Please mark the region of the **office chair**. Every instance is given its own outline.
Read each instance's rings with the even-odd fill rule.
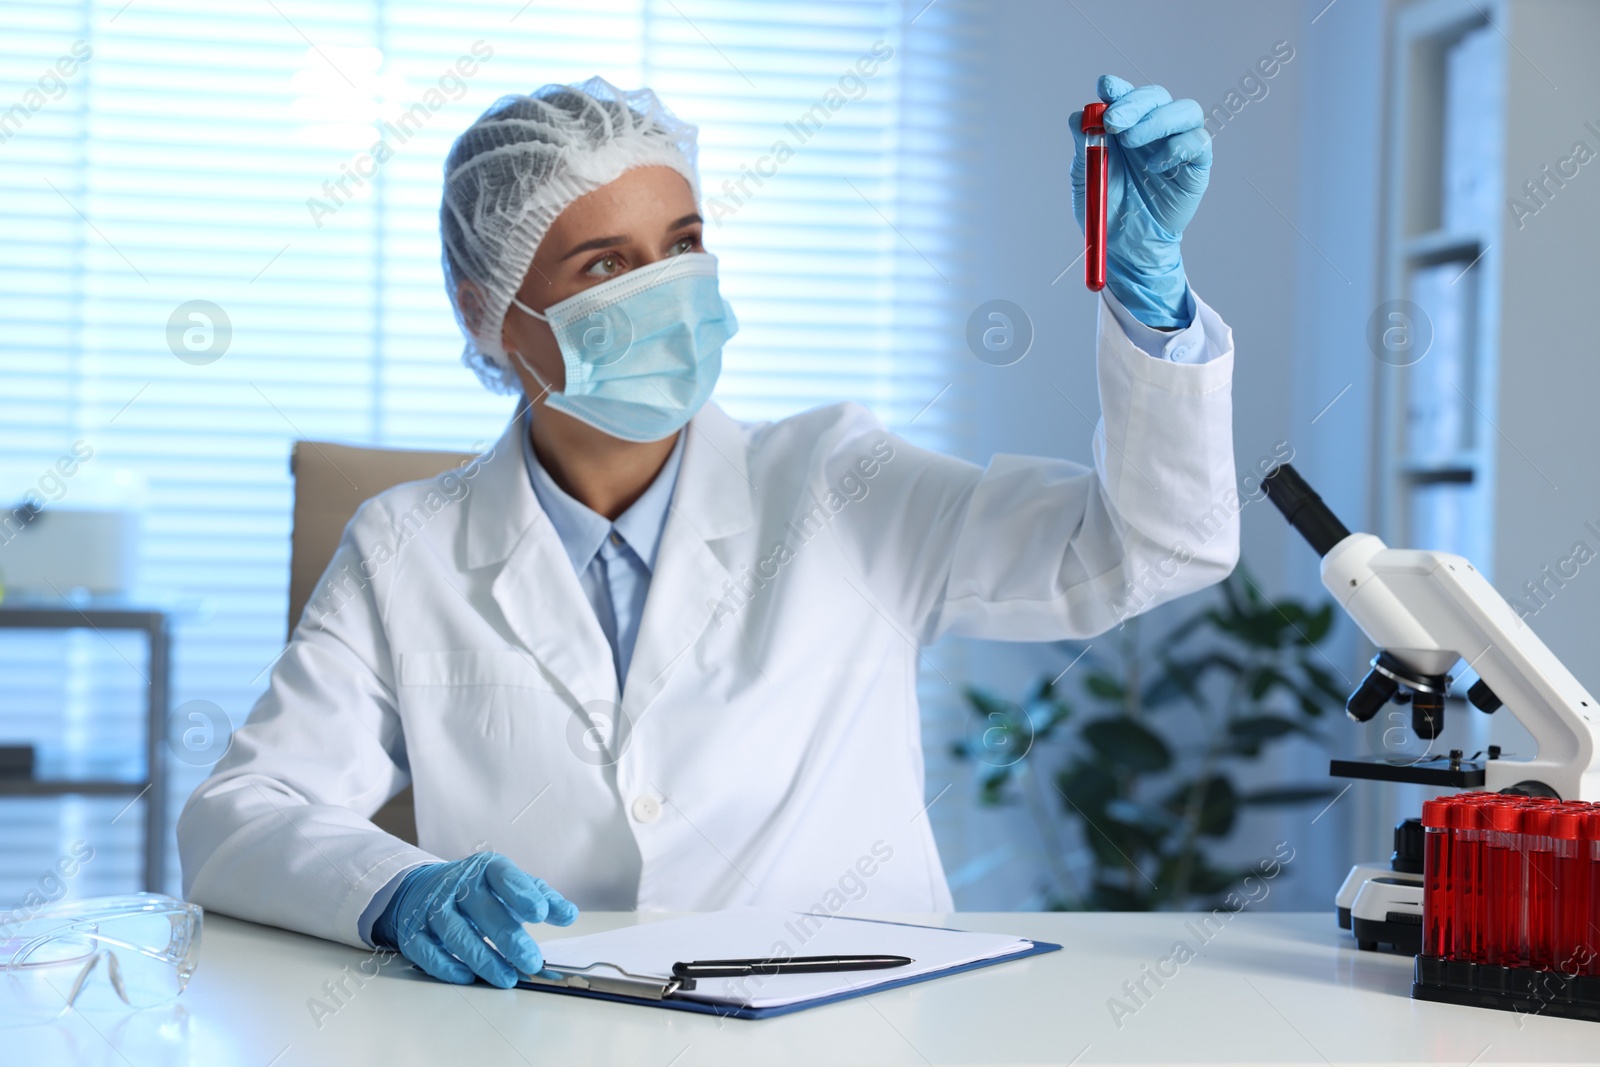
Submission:
[[[288,631],[291,635],[316,585],[333,556],[344,528],[362,502],[399,483],[430,478],[473,457],[470,453],[384,449],[303,440],[293,443],[290,464],[294,487]],[[376,812],[371,821],[387,832],[416,845],[417,838],[412,788],[408,785]]]

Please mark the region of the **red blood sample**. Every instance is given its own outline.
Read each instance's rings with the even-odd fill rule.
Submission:
[[[1551,826],[1552,817],[1559,804],[1531,804],[1521,808],[1520,830],[1526,859],[1526,909],[1524,946],[1519,952],[1519,960],[1532,968],[1547,970],[1555,965],[1553,906],[1556,882]]]
[[[1592,961],[1593,949],[1588,930],[1591,892],[1585,823],[1589,815],[1587,808],[1564,805],[1551,816],[1551,831],[1554,860],[1555,893],[1553,903],[1553,952],[1555,969],[1569,975],[1582,973]]]
[[[1448,956],[1452,947],[1455,898],[1453,883],[1452,832],[1449,825],[1452,802],[1449,798],[1437,798],[1423,803],[1421,820],[1424,828],[1424,881],[1422,954],[1432,956]]]
[[[1480,963],[1485,961],[1484,934],[1487,923],[1487,905],[1485,895],[1484,848],[1487,835],[1487,803],[1477,798],[1459,801],[1451,805],[1449,815],[1454,832],[1452,859],[1457,921],[1452,928],[1452,947],[1450,955],[1453,959]]]
[[[1484,809],[1488,824],[1487,839],[1484,843],[1484,889],[1488,911],[1483,946],[1485,962],[1505,966],[1517,966],[1521,961],[1526,939],[1526,858],[1520,834],[1521,805],[1503,802],[1486,804]]]
[[[1589,975],[1600,975],[1600,808],[1591,807],[1585,816],[1584,827],[1584,839],[1581,843],[1580,854],[1587,856],[1589,903],[1586,931],[1588,947],[1591,951],[1582,973]]]
[[[1085,281],[1088,289],[1098,292],[1106,285],[1106,258],[1108,159],[1103,118],[1107,105],[1093,102],[1083,108],[1082,127],[1085,138],[1086,169],[1085,206]]]

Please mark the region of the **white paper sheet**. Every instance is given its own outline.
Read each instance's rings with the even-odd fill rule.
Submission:
[[[548,940],[546,927],[529,930],[539,941],[549,968],[584,967],[604,960],[637,975],[670,976],[673,963],[712,959],[875,954],[908,956],[913,964],[884,970],[700,979],[695,990],[675,995],[706,1002],[758,1008],[786,1005],[859,990],[968,963],[1005,957],[1029,949],[1033,942],[1016,936],[967,932],[749,907],[656,921],[588,935]]]

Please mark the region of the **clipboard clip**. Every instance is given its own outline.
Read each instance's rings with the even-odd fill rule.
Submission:
[[[652,976],[632,974],[620,966],[606,961],[598,961],[584,967],[547,967],[537,973],[522,976],[522,982],[533,985],[597,992],[659,1001],[683,991],[694,990],[696,979],[673,976]],[[617,974],[589,973],[601,967],[609,968]]]

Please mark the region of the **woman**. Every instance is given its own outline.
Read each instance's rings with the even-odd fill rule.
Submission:
[[[1177,242],[1206,184],[1211,155],[1199,105],[1107,76],[1098,83],[1112,140],[1110,280],[1101,308],[1097,369],[1103,414],[1092,469],[1058,460],[997,455],[986,469],[911,446],[854,403],[821,408],[773,423],[739,424],[708,400],[735,322],[702,241],[694,133],[646,90],[624,93],[600,79],[502,99],[461,136],[448,156],[441,222],[447,287],[468,341],[464,357],[490,387],[526,398],[498,444],[464,471],[386,491],[360,508],[253,714],[179,820],[186,894],[211,909],[360,946],[392,946],[441,980],[509,985],[542,961],[522,922],[568,924],[584,908],[702,910],[751,903],[810,911],[943,911],[953,907],[926,811],[916,687],[919,647],[946,634],[1037,641],[1096,635],[1117,623],[1137,586],[1141,609],[1221,580],[1235,564],[1229,329],[1188,290]],[[409,782],[414,789],[418,845],[385,834],[368,817]],[[1074,208],[1082,220],[1083,142],[1075,114]]]

